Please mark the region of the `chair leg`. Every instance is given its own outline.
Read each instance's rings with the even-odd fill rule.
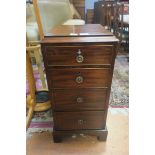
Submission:
[[[32,116],[33,116],[34,106],[33,106],[29,108],[28,113],[26,119],[26,130],[27,130],[31,122]]]

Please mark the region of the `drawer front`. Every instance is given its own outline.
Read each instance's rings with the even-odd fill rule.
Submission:
[[[98,68],[92,69],[75,68],[73,69],[56,69],[48,70],[47,73],[48,82],[50,87],[49,88],[85,88],[104,87],[108,87],[110,83],[111,75],[111,69],[109,68]]]
[[[74,111],[81,110],[104,110],[106,107],[106,103],[107,91],[109,90],[105,89],[81,89],[77,90],[73,89],[69,89],[67,90],[53,90],[51,96],[53,105],[53,109],[57,111],[65,111],[70,110]]]
[[[70,130],[87,129],[103,129],[105,126],[105,112],[103,111],[96,111],[88,112],[90,111],[86,111],[82,112],[55,112],[54,115],[54,126],[55,130]]]
[[[47,46],[45,48],[45,60],[46,66],[50,67],[51,66],[70,66],[75,65],[73,66],[86,65],[102,65],[104,64],[109,65],[112,63],[113,53],[113,45],[106,45],[104,46],[72,46],[68,47],[64,46],[59,47]]]

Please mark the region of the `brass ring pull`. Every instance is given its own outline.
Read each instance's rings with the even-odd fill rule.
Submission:
[[[78,76],[77,78],[76,76],[76,81],[78,84],[83,83],[83,77],[82,76]]]
[[[79,63],[82,63],[84,59],[85,58],[81,55],[79,55],[76,57],[76,61]]]
[[[83,102],[83,98],[82,97],[78,97],[77,99],[77,103],[82,103]]]

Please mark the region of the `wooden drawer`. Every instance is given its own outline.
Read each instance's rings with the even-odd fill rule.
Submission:
[[[54,115],[54,129],[57,130],[70,130],[87,129],[101,129],[105,128],[105,112],[103,111],[94,111],[88,112],[90,111],[86,111],[82,112],[55,112]]]
[[[69,69],[63,68],[65,69],[52,69],[47,71],[47,75],[49,86],[50,89],[55,88],[90,88],[107,87],[110,85],[111,77],[111,69],[109,68],[91,68],[93,69],[86,68],[88,69],[82,68],[77,68],[71,69],[73,68],[67,68]]]
[[[53,105],[53,109],[56,111],[69,111],[86,110],[104,110],[106,107],[106,103],[107,91],[109,90],[105,89],[79,89],[77,90],[73,89],[69,89],[67,90],[53,90],[51,96]]]
[[[50,46],[46,46],[45,49],[46,53],[44,57],[45,59],[45,65],[49,67],[52,66],[70,66],[75,65],[73,66],[86,65],[109,65],[112,63],[113,53],[113,45],[103,45],[105,46],[100,45],[100,46],[61,46],[53,46],[55,47]]]

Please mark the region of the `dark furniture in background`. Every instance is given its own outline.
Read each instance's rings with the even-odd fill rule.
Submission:
[[[128,52],[129,50],[129,5],[128,1],[112,0],[103,0],[94,3],[94,23],[98,23],[104,26],[108,29],[119,39],[120,43],[119,50]]]
[[[66,136],[70,136],[74,134],[88,134],[97,136],[98,139],[102,141],[106,140],[108,132],[106,126],[106,121],[112,80],[114,64],[116,55],[117,44],[118,40],[114,37],[112,33],[104,29],[101,25],[95,24],[88,24],[80,26],[60,26],[55,28],[51,30],[48,34],[41,42],[43,56],[48,85],[50,93],[50,97],[52,105],[54,124],[53,132],[53,136],[54,142],[61,142],[62,138]]]
[[[104,0],[96,2],[94,4],[94,23],[96,23],[100,24],[104,26],[106,26],[110,24],[109,22],[110,22],[108,17],[111,16],[115,15],[114,14],[113,5],[117,4],[116,3],[116,0],[109,0],[111,1],[107,0]]]
[[[129,52],[129,4],[127,3],[118,3],[115,8],[115,13],[116,11],[115,18],[111,20],[113,20],[113,27],[115,36],[119,39],[120,43],[120,45],[124,48],[122,49]]]
[[[86,18],[86,22],[87,24],[91,24],[94,23],[94,9],[87,9]]]
[[[94,3],[94,23],[97,24],[101,24],[103,19],[102,20],[103,15],[102,17],[103,13],[102,6],[104,1],[98,1]]]

